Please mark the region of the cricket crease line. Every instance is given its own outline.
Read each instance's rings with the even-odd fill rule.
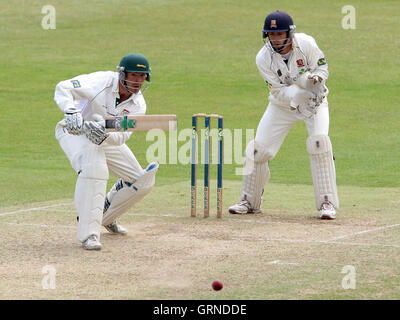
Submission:
[[[299,265],[299,263],[291,262],[286,262],[279,260],[276,260],[266,263],[268,265],[277,265],[275,264],[284,265]]]
[[[229,239],[239,241],[247,240],[252,241],[260,241],[264,242],[268,241],[275,242],[300,243],[322,244],[333,245],[356,246],[369,246],[395,248],[400,248],[400,245],[388,245],[376,243],[337,242],[328,241],[324,240],[299,240],[295,239],[273,238],[266,238],[246,236],[233,236]],[[6,222],[2,224],[17,226],[26,227],[30,226],[59,228],[76,229],[76,226],[66,225],[58,225],[38,224],[18,223],[10,222]],[[284,264],[289,264],[288,262]]]
[[[400,226],[400,224],[393,224],[395,225],[384,226],[366,230],[346,235],[336,237],[326,240],[326,242],[329,242],[343,239],[359,235],[376,231],[378,231],[393,228]]]
[[[400,246],[394,245],[375,244],[359,243],[335,242],[335,241],[355,236],[372,232],[382,230],[393,228],[400,226],[400,224],[393,224],[395,225],[384,226],[357,232],[350,234],[332,238],[327,240],[313,241],[300,240],[280,239],[258,239],[252,238],[253,240],[266,241],[280,241],[287,242],[310,243],[331,243],[347,245],[379,246],[382,247],[391,247],[400,248]],[[14,214],[25,212],[37,211],[42,210],[69,205],[72,205],[72,203],[61,203],[47,206],[31,208],[27,209],[23,209],[10,212],[0,213],[0,216],[4,216]],[[131,216],[154,217],[164,217],[187,218],[185,217],[177,217],[173,215],[169,214],[160,214],[156,215],[146,214],[136,214],[132,213],[127,215]],[[255,221],[247,219],[245,220],[238,219],[236,220],[232,220],[230,221],[251,222],[273,224],[282,224],[285,222],[259,221]],[[27,224],[9,223],[5,223],[10,225],[31,226],[49,227],[49,225],[41,224]],[[63,225],[57,225],[65,228],[73,228],[75,227]],[[240,239],[238,236],[237,239]]]
[[[71,229],[75,229],[77,228],[76,226],[68,225],[55,225],[41,224],[23,223],[5,222],[7,223],[3,223],[3,224],[16,226],[20,226],[27,227],[27,226],[32,227],[30,226],[37,227],[52,227],[50,228],[59,227]]]
[[[0,213],[0,216],[3,216],[15,214],[25,212],[35,211],[42,210],[50,208],[58,207],[67,205],[71,205],[71,203],[63,203],[61,204],[57,204],[48,206],[38,207],[26,209],[22,209],[10,212]]]

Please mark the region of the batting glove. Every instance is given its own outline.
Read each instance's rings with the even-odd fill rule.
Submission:
[[[75,109],[71,108],[65,111],[64,119],[66,124],[65,127],[67,130],[69,134],[76,135],[82,135],[83,133],[82,128],[83,130],[83,123],[84,121],[80,111],[80,110]]]
[[[83,127],[83,131],[88,139],[93,143],[97,145],[100,145],[109,135],[109,133],[107,133],[105,128],[101,123],[93,121],[85,121]]]

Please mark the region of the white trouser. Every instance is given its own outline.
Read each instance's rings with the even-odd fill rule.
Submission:
[[[69,160],[73,169],[78,173],[78,178],[75,195],[75,205],[79,215],[84,214],[86,219],[79,218],[77,241],[84,242],[92,233],[99,237],[105,200],[105,190],[108,177],[108,170],[124,181],[130,183],[134,183],[145,172],[128,146],[124,144],[120,146],[117,146],[104,144],[97,146],[90,142],[85,135],[77,136],[68,134],[65,128],[58,125],[55,131],[56,138]],[[86,192],[85,183],[88,187],[96,190]],[[88,210],[93,213],[87,213]],[[90,164],[86,163],[90,160]]]
[[[256,134],[255,139],[269,149],[271,156],[270,160],[274,158],[278,152],[284,140],[291,128],[293,124],[300,121],[304,121],[308,131],[309,136],[314,135],[328,135],[329,131],[329,111],[328,104],[325,102],[318,107],[317,113],[314,118],[307,118],[305,119],[295,111],[290,110],[288,107],[284,107],[269,103],[269,104],[264,114],[259,123]]]

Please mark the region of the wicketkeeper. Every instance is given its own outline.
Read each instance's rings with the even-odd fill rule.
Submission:
[[[101,226],[105,227],[109,232],[116,234],[126,234],[127,230],[117,223],[116,219],[149,193],[155,183],[155,176],[158,169],[158,163],[151,163],[147,168],[143,169],[130,149],[125,143],[133,132],[107,132],[100,122],[94,121],[93,115],[97,114],[101,116],[141,115],[146,113],[146,104],[142,93],[150,83],[150,66],[146,57],[137,53],[129,53],[122,58],[116,72],[110,71],[102,71],[80,75],[69,80],[61,81],[56,87],[54,100],[64,113],[64,119],[57,124],[55,131],[56,138],[70,161],[72,167],[78,175],[75,190],[74,201],[78,216],[78,224],[77,239],[82,245],[85,250],[101,250],[100,235]],[[110,171],[119,178],[107,195],[106,189]]]
[[[303,33],[295,33],[295,26],[289,14],[277,10],[266,17],[262,33],[265,44],[256,56],[256,63],[261,74],[269,89],[269,104],[259,123],[255,138],[246,148],[245,166],[241,193],[239,202],[228,209],[231,214],[246,214],[260,212],[264,187],[269,180],[270,174],[268,162],[275,157],[292,125],[299,121],[304,121],[308,131],[309,136],[306,141],[306,146],[310,157],[311,169],[313,179],[316,205],[322,219],[336,219],[336,210],[339,206],[334,160],[331,141],[328,135],[329,127],[328,90],[325,84],[329,74],[326,59],[313,37]]]

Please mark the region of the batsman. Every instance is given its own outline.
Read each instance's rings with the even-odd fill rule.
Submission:
[[[98,118],[109,116],[134,115],[143,115],[147,112],[143,93],[150,84],[150,66],[146,57],[138,53],[129,53],[122,58],[116,72],[110,71],[101,71],[77,76],[71,79],[59,82],[56,86],[54,100],[64,114],[64,119],[58,123],[55,129],[55,136],[70,162],[77,175],[74,198],[78,219],[77,239],[85,250],[100,250],[102,246],[100,242],[101,225],[105,227],[110,233],[124,235],[128,232],[115,220],[149,193],[155,183],[155,176],[158,169],[158,163],[151,163],[144,170],[126,143],[133,132],[108,132]],[[109,178],[109,171],[119,178],[106,195],[107,182]]]
[[[228,209],[231,214],[251,214],[260,212],[264,188],[270,177],[269,163],[277,154],[284,140],[293,124],[299,121],[304,121],[308,132],[306,147],[309,155],[314,188],[316,209],[320,211],[319,215],[320,219],[335,219],[339,203],[337,191],[335,167],[331,141],[328,134],[329,128],[328,90],[326,83],[329,73],[326,59],[313,37],[303,33],[295,33],[296,28],[290,15],[281,11],[275,11],[266,17],[262,33],[264,45],[256,56],[256,64],[263,79],[269,89],[269,104],[259,123],[254,140],[247,145],[245,153],[245,162],[242,186],[239,202]]]

